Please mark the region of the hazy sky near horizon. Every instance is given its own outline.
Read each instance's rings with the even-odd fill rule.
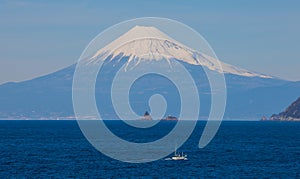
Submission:
[[[163,17],[173,19],[189,25],[205,37],[215,51],[221,61],[253,71],[299,82],[300,78],[300,1],[296,0],[276,1],[257,0],[245,1],[238,0],[232,1],[204,1],[192,0],[188,1],[168,0],[164,1],[158,0],[147,1],[143,0],[120,1],[112,0],[103,2],[86,0],[78,1],[41,1],[1,0],[0,5],[0,84],[12,81],[22,81],[53,72],[76,62],[87,44],[99,33],[109,27],[124,20],[141,17]]]

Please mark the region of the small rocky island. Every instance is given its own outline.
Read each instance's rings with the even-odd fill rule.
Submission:
[[[289,106],[285,111],[278,114],[275,114],[270,117],[270,120],[273,121],[300,121],[300,98],[299,98]]]
[[[174,116],[168,115],[168,116],[162,119],[163,120],[173,120],[171,121],[175,120],[178,120],[178,118]]]
[[[143,114],[145,115],[140,118],[142,120],[153,120],[152,117],[148,111],[147,111]],[[178,118],[174,116],[169,115],[167,116],[166,117],[161,119],[162,120],[172,120],[170,121],[178,120]]]
[[[144,116],[140,119],[145,120],[152,120],[152,118],[149,112],[147,110],[144,114]]]

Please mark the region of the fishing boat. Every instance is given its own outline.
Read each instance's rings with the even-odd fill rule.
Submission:
[[[172,160],[188,160],[187,157],[187,155],[182,152],[181,155],[179,152],[178,154],[176,150],[175,149],[174,156],[171,157]]]
[[[183,151],[180,155],[180,153],[177,153],[177,149],[175,148],[174,154],[175,155],[170,158],[166,158],[165,160],[177,160],[175,161],[180,160],[188,160],[187,156],[188,155],[183,153]]]

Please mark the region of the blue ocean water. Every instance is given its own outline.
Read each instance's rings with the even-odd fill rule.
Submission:
[[[91,146],[81,133],[76,121],[15,121],[0,121],[0,178],[11,177],[24,178],[22,177],[83,178],[125,178],[129,177],[190,178],[198,177],[205,178],[209,177],[226,178],[300,178],[300,123],[294,122],[223,122],[218,133],[211,143],[204,150],[197,147],[205,122],[198,122],[196,129],[190,138],[179,150],[188,154],[189,161],[172,161],[160,160],[153,162],[141,164],[135,164],[125,163],[106,157]],[[114,129],[121,136],[129,140],[143,140],[143,131],[127,127],[120,121],[106,121],[107,125]],[[153,128],[147,131],[154,140],[164,135],[174,126],[174,122],[168,121],[160,125],[160,131]]]

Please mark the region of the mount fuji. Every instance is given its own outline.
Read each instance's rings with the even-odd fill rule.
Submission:
[[[253,72],[221,62],[206,54],[197,51],[173,39],[155,27],[136,26],[107,45],[97,51],[91,56],[82,61],[87,65],[94,65],[103,60],[104,64],[101,69],[101,75],[98,76],[95,87],[95,93],[98,109],[104,119],[119,119],[113,107],[110,93],[115,74],[124,66],[126,71],[134,68],[138,68],[140,64],[147,63],[164,61],[170,64],[170,69],[173,69],[171,62],[176,61],[183,65],[191,75],[195,81],[200,97],[201,106],[199,119],[205,119],[208,115],[210,111],[211,96],[210,87],[205,71],[208,70],[214,73],[223,73],[225,77],[227,89],[227,104],[225,114],[225,119],[246,119],[259,120],[263,115],[269,116],[282,110],[291,102],[299,97],[299,92],[300,82],[292,82]],[[17,83],[7,83],[0,86],[0,118],[24,119],[31,118],[47,119],[52,118],[74,118],[74,114],[72,102],[72,82],[76,64],[50,74],[30,80]],[[142,116],[145,111],[149,111],[149,106],[148,102],[151,96],[155,94],[160,94],[165,97],[167,104],[166,114],[178,115],[180,108],[180,95],[174,84],[168,79],[156,74],[151,74],[139,78],[132,86],[129,93],[130,102],[133,110],[138,114]]]

